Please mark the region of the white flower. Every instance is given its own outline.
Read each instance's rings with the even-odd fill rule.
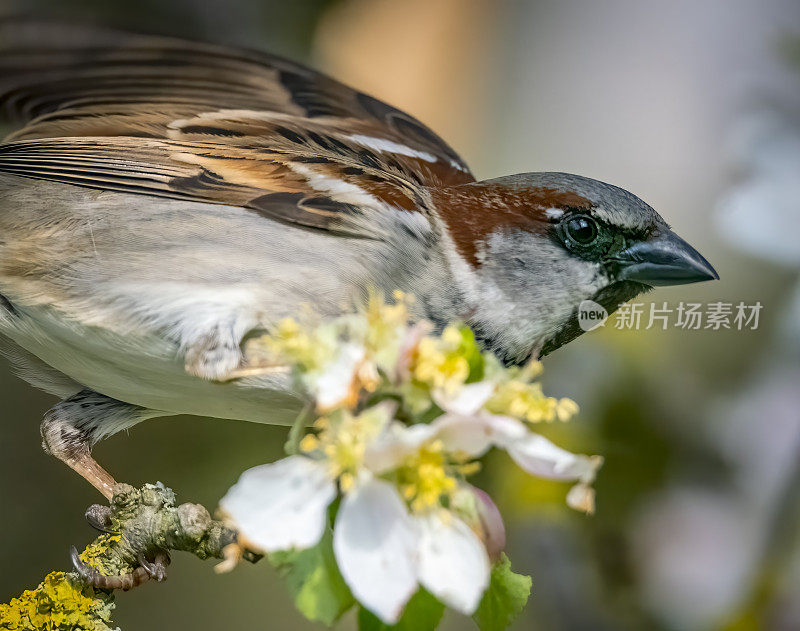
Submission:
[[[391,449],[389,435],[393,436],[402,444],[417,442],[420,426],[405,428],[412,439],[393,424],[391,432],[376,433],[343,422],[339,433],[316,440],[311,456],[293,456],[248,470],[223,498],[220,505],[242,535],[244,543],[264,552],[306,548],[317,544],[323,535],[329,505],[336,495],[336,478],[350,480],[336,519],[333,538],[334,552],[340,572],[356,598],[388,625],[398,620],[407,602],[420,584],[451,608],[466,614],[474,612],[488,584],[490,569],[489,557],[481,540],[462,520],[439,507],[411,515],[395,484],[376,478],[366,455],[374,443],[381,441],[385,448]],[[363,414],[383,415],[383,423],[388,422],[387,405],[377,411],[374,407]],[[373,434],[361,447],[352,441],[355,428],[361,437]]]
[[[533,475],[550,479],[579,482],[567,494],[567,504],[574,509],[589,513],[594,512],[593,493],[590,484],[594,481],[597,471],[602,464],[602,457],[574,454],[561,448],[542,436],[531,431],[517,419],[485,413],[472,416],[445,414],[430,424],[427,438],[441,440],[448,451],[459,452],[473,458],[481,456],[493,446],[504,449],[520,468]],[[373,454],[367,458],[376,458]]]
[[[274,463],[255,467],[244,472],[235,486],[230,489],[220,504],[225,513],[233,517],[248,546],[267,552],[296,548],[300,549],[314,546],[323,535],[327,519],[327,507],[337,495],[336,485],[322,464],[303,456],[290,456]]]
[[[505,450],[522,469],[539,476],[578,482],[567,494],[568,505],[589,512],[593,509],[592,483],[601,459],[569,453],[529,429],[529,423],[567,419],[578,410],[574,401],[546,397],[534,379],[540,367],[537,362],[517,370],[504,370],[497,360],[481,352],[469,328],[451,324],[438,335],[430,335],[428,322],[411,325],[408,309],[411,299],[398,294],[392,306],[372,296],[363,313],[342,317],[315,328],[305,328],[288,318],[261,342],[273,359],[291,367],[300,385],[314,398],[319,415],[313,430],[297,444],[293,433],[291,445],[302,453],[246,471],[221,501],[221,506],[247,546],[265,553],[316,546],[327,530],[331,501],[341,496],[332,536],[333,553],[342,576],[357,600],[386,624],[396,624],[410,598],[422,586],[448,607],[467,615],[474,613],[490,581],[491,559],[497,559],[505,544],[505,530],[498,509],[487,495],[464,480],[480,467],[474,460],[493,447]],[[374,397],[384,402],[363,409]],[[445,411],[430,423],[429,413]]]
[[[334,554],[343,577],[357,599],[388,625],[397,621],[405,605],[420,584],[448,606],[467,615],[473,613],[489,581],[490,565],[486,545],[457,513],[441,508],[440,497],[457,492],[453,461],[479,457],[494,446],[505,450],[520,467],[532,474],[553,479],[578,481],[566,498],[571,507],[588,512],[593,510],[592,482],[602,459],[572,454],[532,431],[518,419],[489,413],[482,408],[495,389],[490,382],[467,385],[437,402],[446,412],[431,423],[408,426],[391,419],[395,408],[385,402],[356,416],[340,410],[338,417],[318,421],[319,435],[306,437],[301,445],[308,455],[291,457],[246,471],[221,502],[222,509],[229,515],[247,543],[265,552],[310,547],[318,543],[324,531],[328,506],[335,497],[337,480],[345,495],[334,528]],[[401,488],[376,476],[395,471]],[[410,513],[404,500],[410,501],[415,510]]]
[[[463,521],[441,509],[427,511],[421,514],[410,514],[394,485],[384,480],[372,478],[357,486],[343,500],[334,530],[334,551],[340,571],[357,600],[390,625],[398,620],[407,601],[417,590],[419,584],[448,606],[464,614],[474,613],[488,584],[490,573],[490,563],[485,547],[477,536]]]
[[[481,408],[493,394],[493,387],[485,381],[465,386],[451,399],[438,398],[437,403],[447,412],[430,424],[429,435],[442,440],[449,450],[462,452],[472,457],[480,456],[493,446],[504,449],[520,468],[533,475],[556,480],[574,480],[578,482],[567,494],[567,504],[574,509],[589,513],[594,511],[594,495],[590,485],[603,461],[601,457],[574,454],[559,447],[544,437],[529,430],[525,424],[518,420],[507,416],[492,414]]]

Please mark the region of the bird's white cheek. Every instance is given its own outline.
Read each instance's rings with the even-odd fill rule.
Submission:
[[[587,263],[582,269],[580,284],[583,290],[593,295],[598,291],[608,285],[610,281],[606,272],[602,265],[598,263]]]
[[[548,315],[545,325],[547,334],[558,328],[571,317],[574,311],[582,301],[590,299],[608,284],[608,280],[599,264],[583,261],[577,261],[573,259],[566,265],[562,267],[556,291],[552,291],[543,311]]]

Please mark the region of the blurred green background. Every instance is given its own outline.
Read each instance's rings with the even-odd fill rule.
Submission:
[[[597,515],[586,518],[563,505],[567,486],[534,480],[518,472],[503,456],[491,457],[476,483],[495,497],[508,523],[510,556],[517,571],[533,575],[533,596],[516,630],[800,630],[800,90],[800,4],[793,0],[677,0],[667,2],[568,0],[522,1],[460,0],[145,0],[134,3],[93,0],[0,0],[0,13],[44,15],[261,48],[308,62],[412,113],[435,129],[462,154],[480,179],[515,172],[553,170],[573,172],[622,185],[650,203],[715,265],[723,280],[715,283],[658,290],[639,299],[639,303],[719,302],[763,304],[758,330],[621,330],[610,322],[546,359],[545,383],[552,394],[572,396],[583,410],[571,424],[542,429],[568,448],[606,456],[597,484]],[[39,582],[46,572],[68,566],[68,548],[94,538],[82,510],[100,498],[90,486],[40,450],[38,423],[53,400],[16,379],[0,365],[0,499],[4,506],[0,527],[0,602]],[[148,422],[98,445],[95,454],[119,479],[135,484],[160,480],[176,489],[181,499],[213,507],[242,470],[280,456],[285,429],[181,416]],[[165,585],[148,585],[119,597],[115,620],[122,629],[307,629],[275,573],[264,563],[217,577],[209,564],[177,554]],[[470,629],[471,622],[455,615],[447,617],[447,629]]]

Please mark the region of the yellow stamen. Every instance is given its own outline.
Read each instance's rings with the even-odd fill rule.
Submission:
[[[299,445],[300,450],[306,453],[312,452],[317,449],[320,445],[320,440],[315,436],[311,434],[304,436]]]
[[[518,379],[514,379],[499,384],[492,398],[487,402],[486,407],[489,411],[498,414],[507,414],[534,423],[544,421],[549,422],[558,417],[567,421],[573,409],[574,403],[567,399],[561,401],[567,401],[563,405],[553,397],[544,396],[540,383],[528,383]]]
[[[481,463],[477,461],[455,466],[455,471],[465,477],[473,475],[477,473],[481,470]]]
[[[450,473],[451,467],[444,451],[441,441],[432,441],[422,446],[419,451],[409,457],[398,472],[402,492],[405,499],[410,502],[411,509],[416,512],[420,512],[441,504],[442,499],[450,495],[456,490],[457,480]]]

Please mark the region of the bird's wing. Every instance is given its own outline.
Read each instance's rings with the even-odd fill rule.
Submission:
[[[466,165],[445,142],[413,117],[301,65],[267,54],[171,39],[12,20],[0,23],[0,107],[5,116],[25,125],[0,145],[0,171],[91,187],[244,206],[271,217],[310,227],[347,231],[359,222],[351,221],[353,215],[377,204],[409,211],[425,207],[423,188],[474,181]]]
[[[310,228],[322,229],[358,237],[378,238],[377,225],[368,219],[377,209],[392,212],[428,212],[430,204],[424,189],[410,184],[400,173],[402,166],[390,170],[377,165],[381,160],[372,152],[368,156],[360,149],[345,146],[337,147],[335,157],[327,158],[334,150],[317,150],[290,139],[254,137],[237,137],[224,144],[205,140],[192,140],[193,134],[176,130],[174,135],[185,140],[129,137],[73,137],[10,141],[0,145],[0,172],[98,189],[215,203],[246,208],[268,218]],[[374,161],[376,166],[364,165],[365,160]]]

